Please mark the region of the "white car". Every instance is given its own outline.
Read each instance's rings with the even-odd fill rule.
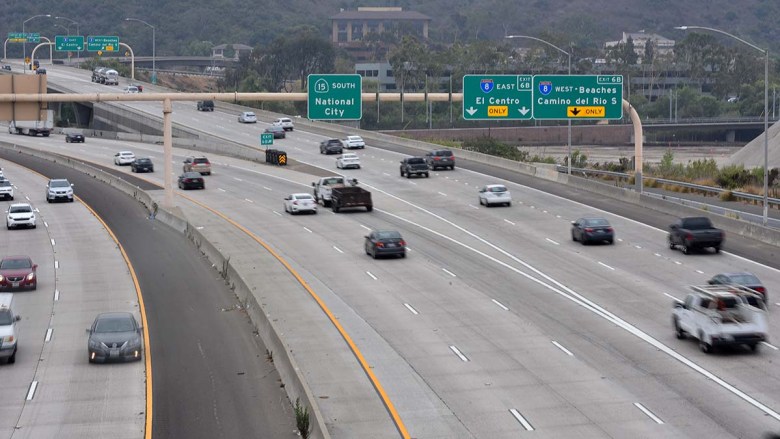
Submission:
[[[360,169],[361,167],[359,158],[356,154],[352,153],[343,153],[336,161],[336,167],[342,169],[346,169],[353,168]]]
[[[0,197],[5,198],[12,200],[14,199],[14,188],[10,181],[0,176]]]
[[[128,94],[132,94],[139,93],[139,90],[137,86],[128,86],[124,88],[124,93]]]
[[[27,227],[36,228],[36,216],[32,207],[29,203],[16,203],[10,205],[7,211],[7,229],[17,228],[22,226]]]
[[[294,193],[284,198],[284,206],[285,212],[289,212],[290,214],[294,214],[304,212],[311,212],[315,214],[317,213],[317,202],[311,194],[305,193]]]
[[[347,149],[361,149],[365,148],[365,143],[361,136],[351,135],[346,138],[343,142]]]
[[[498,184],[490,184],[482,187],[479,191],[479,203],[488,207],[495,205],[502,205],[511,206],[512,199],[511,198],[511,194],[505,185]]]
[[[286,131],[293,131],[294,127],[293,123],[291,119],[286,117],[282,117],[284,118],[279,118],[274,121],[272,125],[280,126]]]
[[[135,156],[133,152],[129,151],[121,151],[116,153],[114,157],[114,164],[120,166],[125,165],[129,165],[135,160]]]
[[[238,117],[238,122],[241,123],[257,123],[257,118],[254,112],[242,112]]]

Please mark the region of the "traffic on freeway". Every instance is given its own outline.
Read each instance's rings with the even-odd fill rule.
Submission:
[[[691,285],[703,285],[720,272],[749,271],[771,289],[780,279],[771,246],[729,234],[719,252],[698,252],[686,255],[669,248],[667,226],[680,219],[567,187],[557,187],[459,159],[454,170],[427,170],[429,178],[401,178],[398,162],[412,156],[370,144],[358,152],[360,169],[336,169],[333,158],[321,153],[321,143],[330,137],[299,125],[276,144],[299,162],[290,168],[274,167],[209,152],[175,149],[173,163],[179,166],[186,157],[207,154],[211,168],[203,191],[177,192],[176,208],[203,235],[230,254],[230,261],[274,320],[315,399],[323,422],[334,437],[426,437],[513,437],[531,429],[546,437],[756,437],[778,429],[780,400],[765,388],[780,375],[775,367],[777,330],[772,318],[778,306],[770,301],[764,314],[768,323],[766,337],[754,349],[737,345],[705,352],[696,344],[681,340],[673,322],[674,304],[686,300]],[[3,135],[0,140],[35,150],[71,156],[129,180],[145,182],[150,193],[159,199],[162,173],[133,174],[130,167],[114,166],[114,154],[125,150],[163,164],[161,146],[91,138],[75,147],[54,134],[46,139]],[[356,209],[337,214],[328,208],[316,215],[284,215],[285,196],[312,191],[311,181],[338,175],[369,192],[374,210]],[[234,111],[198,112],[194,105],[174,104],[174,121],[256,147],[260,131],[274,118],[258,112],[258,124],[237,124]],[[573,240],[572,220],[604,218],[611,229],[613,245],[583,245]],[[378,241],[367,238],[386,231],[397,232],[406,257],[370,259]],[[495,209],[480,189],[503,187],[511,196]],[[159,103],[122,103],[156,117]],[[82,72],[51,69],[52,78],[86,75]],[[150,311],[150,332],[166,317],[158,311]],[[154,381],[163,387],[180,379],[169,374]],[[154,257],[149,263],[164,264],[167,259]],[[225,395],[216,385],[211,394]],[[83,87],[94,87],[84,76]]]

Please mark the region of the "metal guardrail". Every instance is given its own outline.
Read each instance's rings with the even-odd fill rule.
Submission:
[[[668,119],[670,118],[646,119],[642,120],[642,125],[666,125],[675,124],[679,125],[692,124],[704,124],[755,123],[763,123],[764,120],[763,116],[746,116],[744,117],[710,117],[688,118]],[[778,121],[778,117],[769,116],[769,122],[772,123]]]
[[[720,188],[673,180],[653,177],[643,176],[643,180],[651,179],[662,184],[666,184],[679,186],[704,192],[708,192],[720,195],[721,194],[729,191],[728,189]],[[576,168],[572,167],[572,172],[582,173],[583,175],[594,174],[607,175],[620,178],[628,179],[632,177],[632,174],[583,168]],[[762,202],[764,196],[734,191],[730,191],[735,198]],[[780,205],[780,199],[769,197],[767,201],[769,205]],[[568,172],[567,167],[562,165],[557,165],[556,169],[560,172],[564,173]]]

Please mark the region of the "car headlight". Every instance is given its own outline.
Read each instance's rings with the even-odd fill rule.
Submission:
[[[7,343],[14,343],[15,339],[14,335],[10,335],[2,337],[2,340],[4,344]]]
[[[26,276],[26,278],[29,282],[35,278],[35,274],[33,271]]]
[[[134,338],[129,340],[128,343],[128,347],[131,348],[137,347],[141,345],[141,339],[140,337],[136,337]]]
[[[0,281],[1,283],[4,279],[4,276],[2,275],[0,275]]]
[[[95,340],[89,340],[88,343],[89,348],[98,349],[101,347],[99,342]]]

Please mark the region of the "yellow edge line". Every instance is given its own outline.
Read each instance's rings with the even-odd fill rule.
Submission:
[[[218,216],[245,233],[262,246],[287,269],[306,290],[317,303],[341,335],[348,345],[381,398],[387,410],[390,414],[398,430],[404,439],[410,439],[409,433],[389,397],[381,384],[361,352],[352,339],[323,301],[311,288],[301,276],[291,267],[287,261],[274,251],[271,247],[250,231],[240,224],[218,211],[208,206],[181,193],[176,194],[196,204]]]
[[[118,247],[129,269],[136,293],[138,299],[144,336],[144,349],[146,380],[146,402],[145,425],[145,432],[144,439],[152,439],[152,409],[153,405],[151,353],[146,312],[142,294],[133,266],[124,249],[113,232],[98,214],[85,202],[79,197],[74,194],[74,199],[78,200],[82,205],[86,207],[103,226]],[[29,171],[42,177],[48,179],[49,177],[32,169],[14,162],[18,166],[25,168]]]
[[[152,439],[152,411],[153,405],[152,380],[152,372],[150,342],[145,306],[140,286],[133,266],[123,247],[107,224],[103,220],[91,207],[80,198],[76,197],[95,217],[104,227],[118,247],[128,267],[138,299],[143,329],[144,341],[144,352],[146,375],[146,402],[145,425],[145,430],[144,439]]]

